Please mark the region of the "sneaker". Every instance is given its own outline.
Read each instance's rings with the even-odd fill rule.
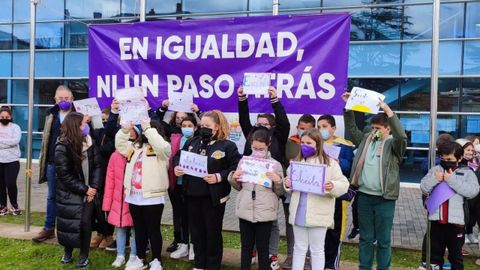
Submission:
[[[175,241],[174,241],[167,247],[166,251],[169,252],[173,252],[177,250],[178,248],[178,243]]]
[[[47,240],[55,237],[55,233],[54,229],[45,229],[45,228],[40,231],[38,235],[33,238],[32,237],[32,241],[38,243],[43,242]]]
[[[359,231],[359,228],[354,228],[356,227],[352,228],[351,232],[350,233],[347,237],[349,240],[355,239],[359,233],[360,229]]]
[[[129,259],[125,265],[126,267],[127,270],[131,264],[135,262],[137,257],[135,256],[137,255],[131,255],[130,254]]]
[[[21,215],[21,211],[18,207],[18,206],[16,207],[12,207],[8,210],[12,213],[12,215],[16,216]]]
[[[443,270],[450,270],[451,268],[451,263],[447,261],[445,262],[444,262],[443,266]]]
[[[430,269],[433,270],[440,270],[440,266],[435,264],[431,264],[431,265]]]
[[[177,250],[176,250],[170,254],[170,258],[175,259],[179,259],[185,257],[187,257],[189,254],[189,248],[188,244],[178,244],[178,246]]]
[[[287,258],[285,260],[282,265],[282,269],[291,269],[292,267],[292,256],[287,256]]]
[[[77,263],[76,266],[76,268],[84,268],[88,267],[89,263],[89,261],[88,257],[81,257]]]
[[[98,233],[97,233],[95,237],[91,240],[90,244],[90,248],[98,248],[103,239],[103,235]]]
[[[462,248],[462,254],[463,256],[467,256],[471,254],[466,250],[467,249]]]
[[[256,257],[257,255],[256,250],[253,250],[252,253],[251,265],[253,265],[257,263],[257,259]]]
[[[465,238],[465,242],[466,244],[468,239],[468,242],[474,244],[478,244],[479,242],[477,238],[475,237],[473,233],[471,234],[467,234]]]
[[[418,270],[426,270],[426,262],[421,262],[420,266],[416,269]]]
[[[480,266],[480,259],[477,259],[475,262],[475,264]]]
[[[280,266],[278,261],[278,257],[273,255],[271,256],[270,257],[270,266],[272,270],[276,270],[280,269]]]
[[[112,235],[108,235],[110,236],[105,236],[101,242],[98,246],[99,247],[97,248],[104,249],[109,246],[113,244],[114,240]]]
[[[73,254],[70,252],[65,252],[63,256],[62,257],[60,262],[63,264],[68,264],[72,262],[73,260]]]
[[[188,260],[190,261],[194,261],[195,257],[193,244],[190,244]]]
[[[118,268],[124,265],[125,263],[125,257],[120,255],[119,256],[118,255],[112,264],[113,267]]]
[[[116,251],[117,248],[116,241],[113,241],[112,244],[111,244],[104,249],[107,251]]]
[[[147,268],[148,266],[148,264],[143,260],[139,258],[137,257],[139,256],[135,256],[135,257],[130,263],[130,260],[129,259],[130,264],[127,263],[127,268],[126,266],[125,270],[142,270]]]
[[[163,268],[159,260],[158,259],[154,259],[149,265],[150,265],[150,270],[162,270]]]
[[[0,210],[0,216],[8,215],[9,212],[7,207],[2,207]]]

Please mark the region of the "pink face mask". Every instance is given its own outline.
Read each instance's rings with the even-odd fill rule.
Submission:
[[[267,155],[267,151],[263,150],[259,151],[260,150],[252,150],[252,154],[251,156],[255,158],[265,158]]]

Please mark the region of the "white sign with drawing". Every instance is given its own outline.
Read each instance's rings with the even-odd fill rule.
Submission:
[[[384,100],[385,96],[377,92],[370,90],[358,87],[354,87],[351,92],[346,104],[345,109],[350,110],[373,114],[378,114],[379,110],[379,99]]]
[[[251,95],[268,95],[268,90],[270,86],[271,82],[271,74],[269,73],[244,73],[243,88],[244,94]]]
[[[180,93],[182,92],[169,92],[169,96],[168,101],[169,101],[168,110],[176,112],[183,112],[190,113],[192,112],[191,108],[193,103],[193,94],[186,92]]]
[[[313,193],[321,195],[325,193],[324,184],[325,184],[326,164],[316,164],[301,162],[296,162],[292,161],[290,164],[290,169],[291,189],[302,192]]]
[[[119,110],[120,116],[121,124],[132,123],[130,124],[136,125],[141,124],[143,120],[149,119],[148,111],[146,101],[138,99],[136,100],[128,100],[120,101],[120,112]]]
[[[239,180],[240,182],[244,182],[251,183],[264,186],[268,188],[272,188],[272,181],[267,177],[266,173],[271,172],[275,172],[275,163],[266,159],[259,159],[247,156],[244,156],[239,163],[239,168],[244,171]]]
[[[119,101],[128,100],[132,100],[143,99],[144,97],[144,91],[143,87],[133,87],[129,88],[117,89],[115,92],[115,98]]]
[[[97,99],[92,97],[93,98],[90,98],[79,100],[73,101],[76,112],[82,113],[82,114],[90,116],[101,116],[101,111]]]
[[[202,178],[205,177],[208,173],[208,157],[194,153],[182,150],[180,156],[179,166],[183,168],[185,174]]]

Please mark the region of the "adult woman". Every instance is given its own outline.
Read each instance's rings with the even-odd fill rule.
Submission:
[[[19,215],[21,212],[18,206],[17,197],[18,192],[16,183],[19,170],[19,161],[20,155],[19,142],[21,138],[21,130],[19,126],[13,123],[11,112],[9,108],[4,105],[0,110],[0,187],[0,215],[5,215],[9,213],[9,209],[7,207],[7,193],[10,200],[10,206],[11,204],[10,212],[14,215]]]
[[[187,199],[188,217],[192,240],[194,246],[195,260],[195,269],[203,269],[216,270],[221,268],[222,255],[223,251],[222,225],[226,201],[228,200],[231,187],[227,179],[230,172],[234,171],[238,164],[240,157],[236,145],[227,139],[229,135],[229,128],[228,123],[223,113],[217,110],[213,110],[203,114],[201,121],[200,135],[193,138],[185,143],[183,150],[209,157],[207,163],[208,174],[202,178],[184,174],[183,169],[179,166],[175,166],[175,175],[180,176],[184,175],[183,182]]]
[[[56,192],[57,218],[57,235],[58,241],[64,248],[64,254],[61,261],[64,264],[72,262],[72,256],[73,248],[80,248],[80,258],[77,264],[77,268],[83,268],[88,266],[89,262],[88,258],[91,233],[92,214],[94,209],[94,200],[97,199],[97,192],[101,187],[103,173],[101,164],[102,160],[100,153],[93,143],[90,135],[90,128],[87,122],[88,118],[81,113],[71,112],[65,118],[60,129],[61,134],[55,148],[55,164],[57,185]]]

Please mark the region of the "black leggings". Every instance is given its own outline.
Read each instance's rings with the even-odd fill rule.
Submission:
[[[130,204],[129,207],[133,220],[135,232],[135,237],[137,252],[137,256],[141,259],[146,259],[146,251],[148,243],[150,242],[152,254],[152,259],[157,259],[161,262],[161,254],[163,242],[160,228],[160,224],[164,206],[164,204],[140,206]]]
[[[20,167],[19,161],[8,163],[0,163],[0,207],[7,207],[7,193],[8,191],[8,196],[10,200],[10,204],[15,208],[18,208],[17,197],[18,192],[16,183]]]
[[[184,195],[183,189],[183,185],[176,185],[174,190],[172,192],[168,192],[169,196],[172,206],[173,215],[174,235],[174,239],[177,243],[188,244],[189,242],[189,234],[188,215],[188,211],[186,199]]]
[[[255,244],[258,255],[258,270],[270,270],[269,249],[270,233],[272,225],[272,222],[263,222],[253,223],[239,218],[239,223],[241,238],[241,270],[251,270],[251,263],[252,251]]]

